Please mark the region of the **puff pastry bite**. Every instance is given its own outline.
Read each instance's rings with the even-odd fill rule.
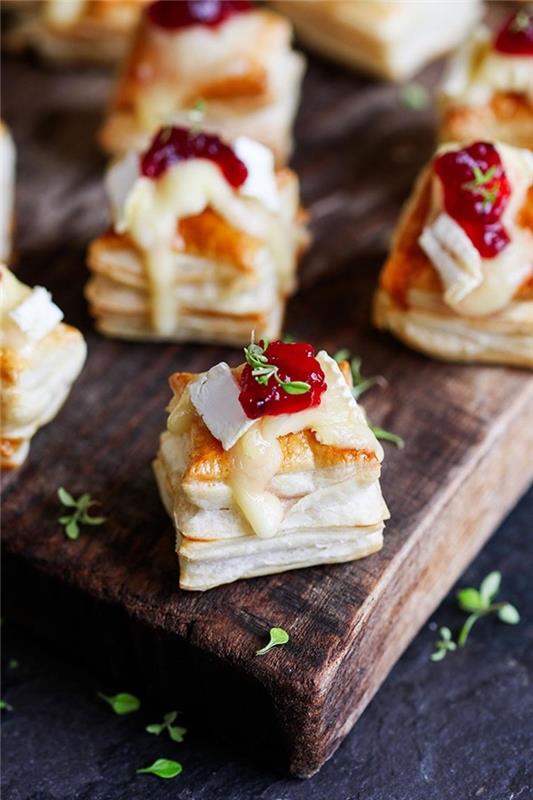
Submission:
[[[279,165],[285,163],[292,147],[292,123],[297,107],[304,64],[304,58],[290,49],[291,27],[287,20],[268,10],[254,7],[248,0],[211,0],[207,3],[190,0],[159,0],[147,8],[118,84],[107,119],[100,132],[100,143],[110,153],[121,154],[130,149],[144,147],[153,131],[168,122],[183,123],[183,115],[202,102],[204,124],[224,137],[249,136],[271,148]]]
[[[389,516],[379,485],[382,450],[350,390],[351,376],[347,363],[340,365],[323,350],[316,355],[311,345],[300,343],[289,344],[279,342],[252,344],[245,348],[246,363],[233,370],[224,361],[202,374],[175,373],[169,381],[173,393],[166,430],[162,435],[154,469],[162,500],[176,527],[181,589],[203,590],[236,580],[320,564],[354,560],[374,553],[382,547],[384,522]]]
[[[115,63],[125,55],[129,45],[129,41],[138,21],[142,7],[148,0],[40,0],[36,2],[18,0],[7,4],[15,13],[14,24],[5,37],[8,49],[33,48],[48,61],[59,64],[86,63]]]
[[[133,152],[112,166],[107,177],[113,220],[112,228],[90,245],[88,263],[93,275],[85,291],[99,330],[107,335],[136,339],[155,339],[175,341],[205,341],[243,345],[254,327],[260,335],[273,337],[279,334],[287,296],[294,291],[297,259],[308,238],[302,223],[297,176],[286,168],[274,171],[272,151],[247,137],[238,137],[231,146],[215,135],[193,129],[170,127],[161,129],[141,157]]]
[[[12,233],[14,221],[15,164],[16,158],[15,147],[9,131],[5,124],[0,120],[0,261],[8,261],[11,255],[12,247]]]
[[[346,65],[395,81],[405,80],[422,68],[425,64],[452,49],[463,40],[479,16],[480,2],[476,0],[456,0],[452,6],[444,0],[422,0],[415,2],[395,0],[299,0],[277,0],[272,4],[287,15],[293,23],[298,37],[311,48]]]
[[[1,395],[0,450],[1,468],[8,469],[20,466],[27,457],[31,439],[37,430],[55,417],[68,395],[72,384],[80,372],[86,357],[85,341],[78,330],[61,322],[63,315],[60,309],[52,302],[50,294],[42,287],[31,288],[19,282],[6,266],[0,265],[1,365],[2,391]]]
[[[445,141],[469,141],[481,137],[510,144],[515,146],[533,149],[533,10],[522,9],[510,17],[495,35],[483,26],[462,47],[452,61],[442,87],[440,100],[441,112],[441,138]]]
[[[533,367],[533,152],[500,144],[476,142],[464,147],[449,144],[442,147],[431,165],[423,172],[405,209],[393,242],[392,252],[383,270],[375,302],[374,317],[377,327],[389,330],[415,349],[448,360],[488,362]]]

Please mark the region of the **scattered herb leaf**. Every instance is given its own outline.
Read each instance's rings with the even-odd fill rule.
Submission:
[[[245,360],[252,369],[252,375],[259,384],[263,385],[267,385],[270,379],[274,378],[281,387],[287,394],[296,395],[307,393],[311,387],[309,383],[301,381],[283,381],[279,376],[279,368],[275,365],[268,363],[268,358],[265,353],[269,343],[268,339],[263,339],[261,344],[255,343],[253,332],[249,346],[244,347]]]
[[[175,742],[179,743],[182,742],[186,733],[186,728],[171,724],[176,720],[177,715],[177,711],[172,711],[164,715],[163,722],[150,724],[145,729],[147,732],[158,736],[162,731],[167,730],[170,738]]]
[[[468,190],[478,195],[482,198],[487,210],[491,208],[498,196],[500,191],[500,180],[495,181],[494,185],[489,188],[487,185],[492,182],[497,171],[497,167],[493,164],[485,173],[478,165],[473,166],[474,179],[463,184],[462,189]]]
[[[506,624],[518,624],[520,617],[518,610],[508,602],[493,602],[500,589],[501,573],[495,570],[485,577],[480,586],[479,590],[469,587],[459,590],[457,594],[457,600],[460,607],[469,614],[458,635],[457,644],[461,647],[465,645],[471,630],[475,623],[482,617],[495,612],[499,619]]]
[[[8,667],[11,669],[17,669],[19,666],[19,661],[16,659],[10,659],[8,663]]]
[[[4,710],[11,711],[13,710],[12,706],[4,700],[0,700],[0,710]]]
[[[423,85],[413,82],[402,86],[400,90],[400,98],[402,103],[407,107],[414,110],[422,110],[428,107],[430,100],[429,92]]]
[[[334,358],[337,363],[344,361],[349,361],[353,382],[352,393],[356,401],[365,392],[374,386],[378,384],[381,388],[385,388],[388,384],[387,380],[382,375],[374,376],[367,378],[362,375],[361,370],[362,360],[359,356],[351,358],[351,354],[349,348],[342,348],[334,354]]]
[[[98,692],[98,696],[109,704],[110,706],[117,715],[125,715],[136,711],[140,708],[141,704],[139,699],[133,695],[128,693],[119,693],[113,696],[108,696]]]
[[[138,774],[152,774],[164,779],[170,779],[175,777],[182,772],[182,765],[178,762],[169,759],[159,758],[153,764],[148,767],[136,770]]]
[[[282,336],[282,341],[285,343],[295,343],[296,341],[295,337],[288,333],[287,333]]]
[[[450,629],[447,627],[442,627],[439,629],[440,639],[435,643],[436,650],[431,656],[431,660],[435,662],[440,661],[446,656],[447,652],[456,650],[457,645],[452,639],[452,635]]]
[[[262,648],[256,651],[256,655],[263,655],[269,652],[275,646],[287,644],[289,641],[289,634],[284,629],[276,627],[272,627],[269,632],[270,638],[268,643]]]
[[[76,509],[73,513],[61,516],[57,521],[64,526],[66,536],[72,540],[76,540],[79,536],[80,530],[79,525],[101,525],[106,521],[106,517],[91,516],[89,512],[89,508],[98,503],[92,499],[90,494],[86,493],[82,494],[77,500],[68,492],[61,486],[57,492],[58,498],[64,507]]]
[[[392,432],[386,430],[378,426],[370,425],[370,428],[376,437],[376,438],[380,440],[387,441],[396,445],[399,449],[403,449],[405,442],[403,438],[396,434]]]

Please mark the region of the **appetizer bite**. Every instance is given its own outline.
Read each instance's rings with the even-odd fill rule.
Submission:
[[[109,153],[118,154],[145,147],[153,132],[166,123],[184,124],[184,116],[201,104],[204,124],[224,137],[248,136],[263,143],[273,151],[278,164],[286,163],[292,146],[292,125],[297,107],[304,64],[304,58],[290,49],[291,26],[285,19],[266,9],[254,7],[248,0],[212,0],[205,2],[190,0],[158,0],[147,8],[118,84],[107,119],[100,133],[101,144]]]
[[[351,0],[297,0],[277,0],[272,4],[287,15],[293,23],[298,37],[311,48],[348,66],[363,70],[387,79],[401,81],[409,78],[427,63],[449,51],[462,41],[479,17],[480,0],[458,0],[451,5],[443,0],[423,0],[416,2],[377,0],[358,2]]]
[[[446,145],[439,150],[431,165],[423,172],[405,209],[394,240],[391,254],[383,270],[375,301],[374,320],[379,328],[388,329],[409,345],[428,354],[448,360],[479,361],[533,367],[533,152],[500,144],[476,142],[465,147]]]
[[[2,121],[0,121],[0,261],[9,261],[12,253],[12,234],[14,223],[15,164],[16,158],[15,146],[8,129]]]
[[[112,211],[112,228],[90,245],[88,261],[92,276],[85,291],[99,331],[108,335],[134,339],[155,339],[175,341],[204,341],[241,345],[248,340],[250,328],[255,328],[261,336],[279,336],[287,296],[295,290],[298,255],[308,241],[301,219],[297,176],[290,169],[274,170],[272,151],[251,139],[239,137],[230,146],[213,134],[180,127],[161,128],[144,154],[131,153],[113,165],[106,176]]]
[[[389,516],[380,488],[380,463],[384,454],[351,392],[351,373],[346,361],[340,365],[323,350],[316,355],[310,344],[259,341],[245,347],[245,363],[233,370],[224,361],[203,374],[175,373],[169,381],[173,393],[166,430],[162,435],[154,469],[162,500],[176,527],[181,589],[204,590],[240,579],[326,563],[350,561],[372,554],[382,548],[384,520]]]
[[[68,395],[72,384],[79,374],[86,357],[86,343],[77,329],[62,323],[63,313],[52,301],[49,292],[41,286],[31,288],[18,281],[8,268],[0,264],[1,364],[2,386],[0,431],[0,462],[3,469],[19,467],[28,455],[31,438],[38,429],[55,417]]]
[[[142,6],[148,0],[40,0],[36,2],[24,2],[11,0],[5,4],[14,14],[13,26],[8,31],[5,38],[9,50],[32,47],[47,60],[57,64],[92,63],[113,63],[119,61],[125,54],[129,45],[129,41],[138,21]]]
[[[461,48],[451,64],[441,90],[442,141],[469,141],[478,138],[500,141],[516,146],[533,149],[533,10],[522,9],[511,16],[495,35],[483,26]]]

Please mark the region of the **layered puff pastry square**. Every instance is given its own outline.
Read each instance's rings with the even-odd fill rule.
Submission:
[[[4,4],[12,13],[13,21],[4,38],[8,49],[15,50],[30,47],[37,51],[46,60],[56,65],[116,63],[126,55],[131,37],[139,19],[142,7],[148,0],[36,0],[10,0]]]
[[[99,136],[103,149],[116,156],[134,148],[143,148],[155,130],[164,124],[190,122],[189,114],[201,105],[204,124],[228,139],[243,135],[260,141],[273,151],[278,165],[285,164],[292,148],[292,125],[297,108],[305,63],[302,56],[291,50],[291,26],[287,20],[267,9],[254,7],[243,0],[217,0],[208,4],[179,0],[160,0],[147,8],[118,82],[108,115]]]
[[[533,153],[506,145],[477,142],[464,147],[449,144],[442,146],[432,164],[424,170],[404,211],[394,238],[391,253],[381,275],[374,308],[374,321],[379,328],[390,331],[413,348],[444,360],[495,363],[533,368]]]
[[[19,282],[6,266],[0,265],[0,293],[1,339],[0,356],[1,378],[0,461],[2,469],[11,469],[20,466],[28,455],[31,439],[38,429],[55,417],[68,395],[72,384],[82,369],[86,356],[85,341],[78,330],[61,322],[63,315],[60,309],[52,302],[50,294],[42,287],[31,288]]]
[[[533,149],[533,10],[524,9],[511,16],[497,32],[493,33],[486,27],[480,27],[470,39],[465,42],[451,62],[440,91],[441,141],[469,141],[479,138],[502,142],[519,147]]]
[[[224,362],[201,374],[175,373],[169,380],[173,392],[167,425],[153,466],[163,503],[175,524],[181,589],[204,590],[240,579],[322,564],[345,562],[368,556],[382,548],[384,522],[389,516],[379,485],[382,451],[351,391],[351,374],[347,364],[339,365],[324,350],[316,355],[309,345],[274,343],[258,346],[266,362],[275,362],[278,372],[255,391],[252,384],[266,374],[255,371],[247,349],[247,364],[233,370]],[[295,376],[294,354],[305,353],[298,377],[310,388],[302,394],[283,396],[284,387],[275,380]]]
[[[14,223],[15,168],[16,155],[14,143],[9,131],[5,124],[0,120],[0,261],[5,262],[9,261],[12,253],[12,234]]]
[[[457,0],[451,4],[443,0],[421,0],[417,2],[397,0],[276,0],[273,5],[288,16],[294,24],[297,37],[311,48],[328,57],[352,67],[390,80],[401,81],[409,78],[426,64],[457,46],[466,36],[479,17],[481,4],[478,0]]]
[[[298,179],[290,169],[274,170],[272,151],[255,141],[240,136],[231,146],[212,134],[176,127],[161,129],[144,155],[133,153],[112,165],[107,177],[113,220],[111,229],[90,245],[88,261],[92,276],[85,290],[98,330],[106,335],[131,339],[208,342],[241,345],[248,341],[251,328],[262,336],[275,337],[280,334],[286,299],[295,290],[297,261],[308,240],[299,203]]]

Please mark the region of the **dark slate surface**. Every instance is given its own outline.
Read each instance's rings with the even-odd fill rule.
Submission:
[[[306,782],[285,779],[236,754],[229,741],[225,751],[206,742],[191,720],[182,720],[190,729],[185,743],[177,744],[145,734],[144,727],[170,709],[146,707],[129,717],[117,717],[95,695],[96,690],[112,691],[127,690],[128,686],[103,686],[79,665],[63,661],[8,621],[4,620],[3,695],[14,709],[3,713],[4,774],[2,780],[3,800],[232,800],[468,800],[528,800],[533,797],[533,624],[532,539],[533,494],[531,490],[457,584],[476,586],[487,572],[499,568],[503,574],[501,597],[515,603],[522,612],[522,623],[512,628],[490,618],[479,622],[466,648],[435,664],[429,660],[438,623],[457,629],[464,617],[457,609],[452,592],[412,644],[337,753],[316,776]],[[134,771],[159,757],[174,758],[183,763],[183,774],[168,782],[148,775],[137,776]],[[8,665],[15,658],[19,666]]]

